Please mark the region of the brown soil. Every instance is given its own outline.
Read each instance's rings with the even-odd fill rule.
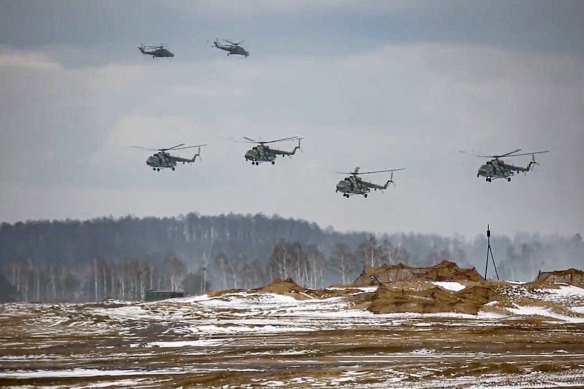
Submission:
[[[343,289],[311,289],[303,287],[294,282],[290,277],[286,279],[276,279],[269,284],[259,288],[249,289],[239,289],[217,290],[208,292],[209,297],[214,297],[237,292],[256,293],[272,293],[290,296],[298,300],[304,300],[318,298],[324,298],[337,297],[349,295],[359,292],[358,289],[345,288]]]
[[[455,312],[455,313],[476,314],[483,305],[488,302],[491,292],[491,286],[479,285],[471,285],[458,292],[453,292],[431,284],[427,285],[420,283],[419,287],[412,287],[411,282],[408,286],[401,283],[396,284],[383,284],[379,286],[373,297],[368,310],[375,313],[403,313],[407,312],[420,313]]]
[[[570,269],[558,271],[546,272],[540,272],[537,278],[531,283],[535,285],[548,284],[558,284],[562,283],[566,284],[570,284],[578,286],[584,286],[584,271],[571,268]]]
[[[470,269],[465,269],[458,267],[455,263],[444,260],[436,265],[431,267],[417,268],[408,266],[403,264],[393,265],[384,265],[380,267],[365,267],[361,275],[350,285],[355,286],[368,286],[377,285],[381,283],[392,283],[402,281],[415,280],[438,281],[472,281],[479,282],[484,280],[474,268]]]

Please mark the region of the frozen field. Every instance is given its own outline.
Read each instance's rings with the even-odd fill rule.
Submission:
[[[350,297],[298,300],[285,295],[232,293],[214,297],[203,296],[151,303],[112,302],[99,304],[0,304],[0,386],[63,388],[150,387],[343,387],[411,388],[454,387],[468,388],[515,387],[535,388],[562,387],[584,387],[584,290],[573,286],[542,290],[528,290],[518,283],[505,290],[506,306],[501,308],[498,301],[491,301],[476,315],[450,313],[432,314],[403,313],[378,315],[354,307],[352,302],[373,292],[376,288],[363,288]],[[445,282],[441,287],[457,293],[465,286]]]

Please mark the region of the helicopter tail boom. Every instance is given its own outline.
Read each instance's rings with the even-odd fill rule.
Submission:
[[[535,155],[532,155],[532,162],[531,160],[526,168],[526,171],[530,171],[534,165],[538,165],[538,164],[535,159]]]

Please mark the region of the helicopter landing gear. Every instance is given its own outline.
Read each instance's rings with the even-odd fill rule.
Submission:
[[[491,182],[491,178],[486,178],[487,183],[488,182]]]
[[[507,180],[509,183],[511,181],[511,177],[508,177]]]
[[[172,171],[175,171],[175,169],[176,168],[172,167]]]
[[[159,172],[160,170],[160,168],[155,169]]]
[[[367,198],[367,194],[364,194],[364,198]]]

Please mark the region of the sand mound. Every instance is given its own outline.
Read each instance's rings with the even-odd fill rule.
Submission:
[[[476,314],[483,305],[489,301],[491,287],[487,286],[471,285],[458,292],[453,292],[431,284],[417,288],[400,288],[398,284],[394,285],[380,284],[374,296],[368,310],[374,313],[427,313],[450,312],[470,314]]]
[[[558,271],[546,272],[540,272],[537,277],[533,284],[569,284],[577,286],[584,286],[584,271],[571,268],[570,269]]]
[[[255,293],[272,293],[291,296],[297,299],[307,299],[311,297],[305,293],[309,290],[295,283],[291,278],[283,279],[277,279],[273,281],[269,284],[259,288],[249,290],[248,292]]]
[[[417,268],[408,266],[403,264],[393,265],[386,265],[379,267],[365,267],[363,273],[350,285],[357,286],[368,286],[377,285],[383,283],[393,283],[401,281],[417,280],[434,281],[472,281],[479,282],[484,280],[474,268],[470,269],[465,269],[458,267],[455,263],[444,260],[436,265],[431,267]]]
[[[238,289],[216,290],[208,292],[207,295],[211,297],[223,296],[223,295],[235,293],[271,293],[289,296],[293,297],[298,300],[315,299],[321,299],[335,297],[348,296],[363,292],[357,289],[346,288],[338,289],[311,289],[303,287],[294,282],[290,277],[286,279],[276,279],[269,284],[262,287],[251,289]]]

